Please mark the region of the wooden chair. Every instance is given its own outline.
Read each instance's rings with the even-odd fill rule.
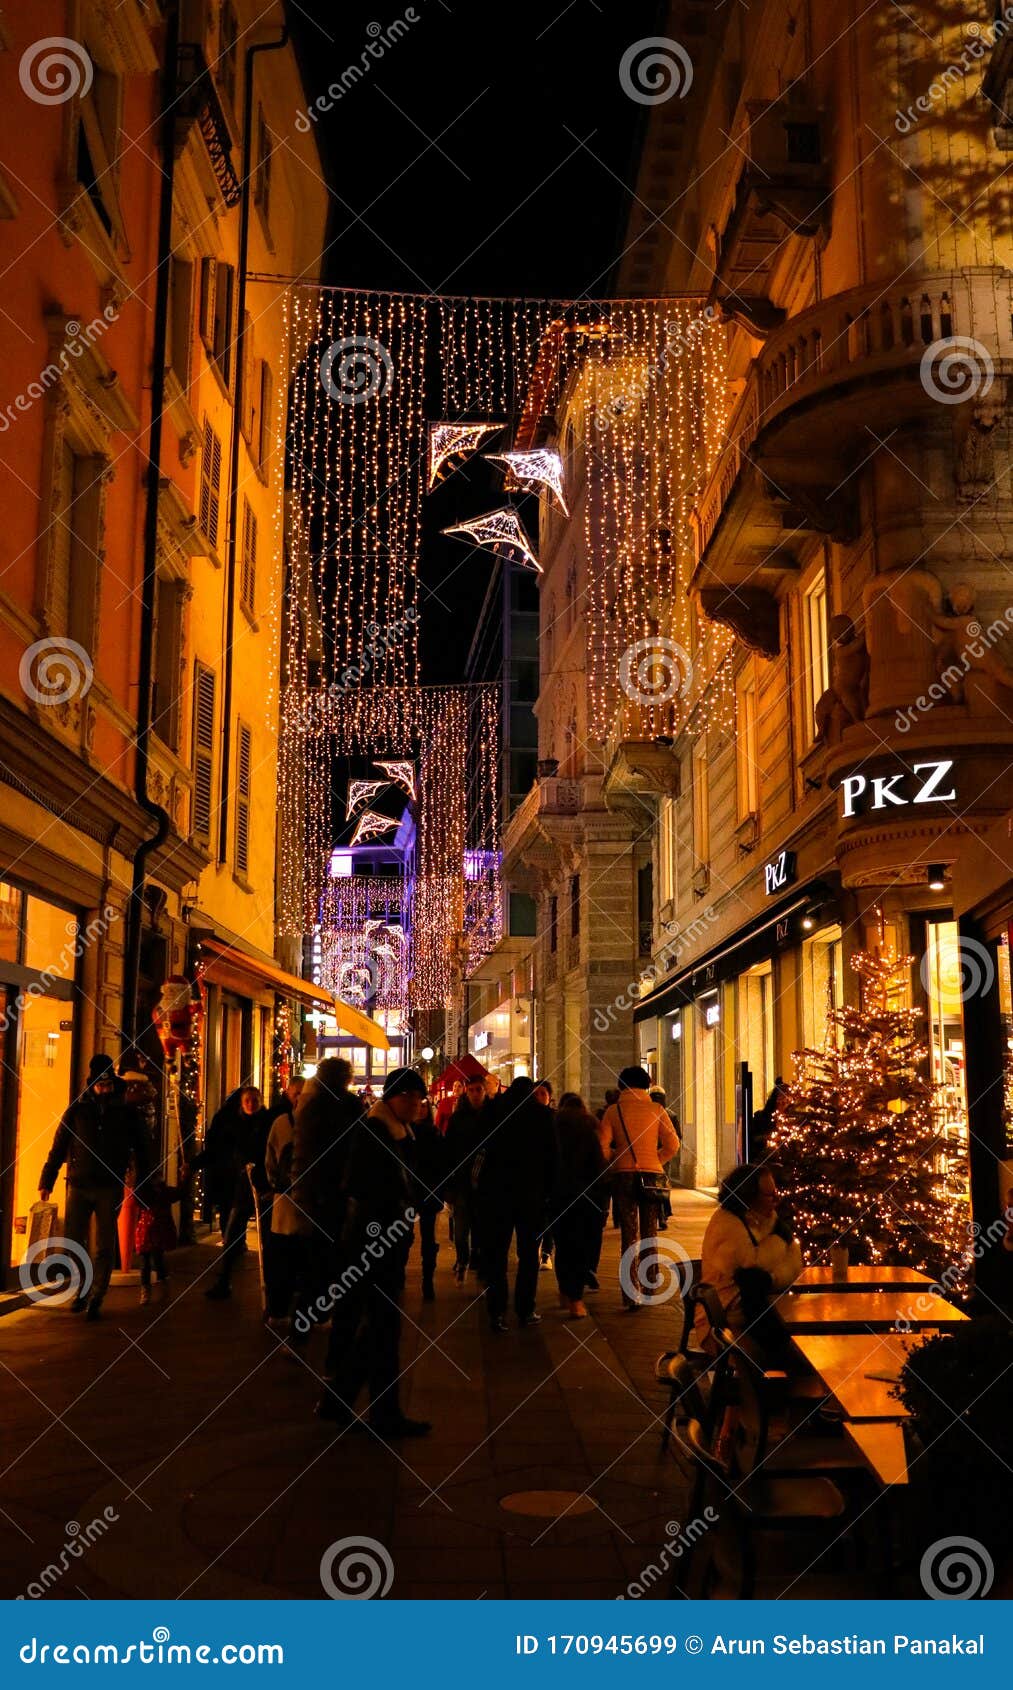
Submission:
[[[669,1398],[663,1421],[661,1448],[663,1453],[668,1449],[673,1424],[681,1408],[683,1418],[696,1418],[709,1426],[716,1379],[723,1371],[723,1359],[731,1343],[731,1336],[724,1328],[724,1310],[714,1288],[699,1281],[700,1261],[687,1263],[689,1284],[683,1300],[683,1322],[678,1350],[662,1353],[655,1365],[655,1379],[669,1392]],[[704,1308],[714,1343],[709,1351],[692,1344],[698,1305]]]

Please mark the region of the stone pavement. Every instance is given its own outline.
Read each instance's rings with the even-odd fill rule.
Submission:
[[[113,1287],[98,1326],[60,1309],[28,1308],[0,1320],[0,1422],[4,1431],[0,1469],[0,1597],[14,1597],[43,1575],[51,1597],[319,1598],[321,1558],[342,1537],[373,1538],[391,1557],[394,1597],[617,1597],[656,1556],[671,1522],[685,1521],[687,1489],[675,1460],[659,1451],[662,1398],[652,1379],[657,1353],[677,1343],[682,1319],[677,1299],[627,1317],[618,1296],[618,1233],[607,1231],[599,1294],[589,1297],[592,1318],[575,1324],[558,1308],[554,1275],[540,1276],[542,1326],[491,1336],[475,1281],[455,1285],[443,1217],[436,1303],[422,1304],[416,1245],[404,1301],[403,1402],[408,1413],[434,1421],[434,1434],[390,1449],[365,1428],[339,1433],[312,1418],[323,1345],[315,1336],[308,1363],[288,1359],[261,1323],[255,1258],[238,1272],[232,1301],[210,1304],[202,1294],[216,1263],[216,1247],[207,1243],[173,1254],[172,1302],[141,1308],[135,1284]],[[712,1204],[697,1193],[679,1193],[668,1238],[694,1256]],[[79,1556],[67,1546],[92,1537]],[[503,1501],[520,1493],[522,1513]],[[528,1500],[527,1492],[570,1493]],[[664,1577],[648,1593],[665,1595]]]

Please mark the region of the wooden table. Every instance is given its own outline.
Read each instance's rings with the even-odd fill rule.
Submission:
[[[936,1293],[929,1291],[896,1289],[888,1291],[841,1290],[808,1292],[801,1294],[785,1293],[772,1304],[789,1333],[839,1333],[899,1329],[919,1330],[952,1327],[969,1318]]]
[[[845,1433],[875,1477],[884,1488],[907,1485],[909,1481],[904,1434],[901,1423],[889,1421],[867,1422],[845,1422]]]
[[[900,1266],[884,1266],[848,1265],[844,1281],[834,1280],[831,1266],[815,1265],[806,1268],[790,1288],[797,1292],[813,1292],[825,1290],[844,1292],[880,1289],[902,1289],[926,1290],[934,1283],[930,1277],[919,1270]]]
[[[794,1338],[795,1347],[826,1387],[849,1422],[901,1421],[907,1417],[907,1409],[891,1393],[893,1388],[889,1380],[869,1378],[869,1374],[885,1374],[898,1377],[910,1351],[919,1341],[915,1338],[892,1333],[800,1335]]]

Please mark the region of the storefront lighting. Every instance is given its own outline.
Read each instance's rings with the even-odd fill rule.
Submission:
[[[433,1061],[435,1053],[433,1048],[427,1045],[422,1050],[420,1054],[422,1062],[429,1063]]]
[[[682,1039],[682,1025],[681,1018],[673,1021],[671,1029],[671,1038],[674,1043]]]
[[[945,870],[943,864],[930,864],[927,870],[927,880],[928,888],[933,891],[941,891],[945,889]]]
[[[802,918],[801,925],[804,931],[811,932],[815,926],[815,918],[812,913],[808,912]]]
[[[704,1016],[706,1027],[714,1027],[718,1025],[720,1021],[720,1005],[717,1001],[707,1005]]]

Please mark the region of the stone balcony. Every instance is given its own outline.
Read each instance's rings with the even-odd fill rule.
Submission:
[[[1003,405],[1007,377],[1013,370],[1013,272],[984,268],[911,279],[885,287],[875,284],[835,296],[797,315],[772,332],[755,359],[730,423],[727,441],[692,516],[698,562],[692,584],[707,615],[730,626],[752,647],[773,656],[778,648],[776,587],[797,565],[797,542],[814,533],[845,541],[857,528],[856,487],[850,473],[860,452],[873,448],[875,435],[918,421],[951,419],[965,429],[974,411]],[[925,361],[930,346],[955,340],[958,364],[949,370],[969,402],[956,404],[937,358]]]

